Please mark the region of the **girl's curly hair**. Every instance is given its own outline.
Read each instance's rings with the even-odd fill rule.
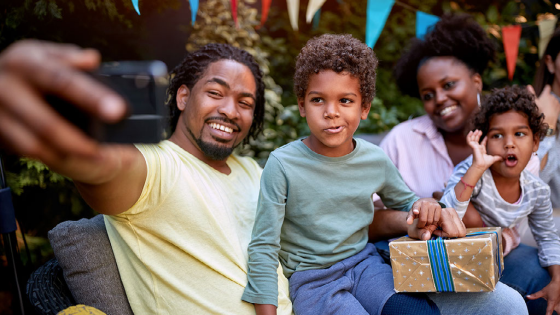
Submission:
[[[488,134],[490,121],[494,115],[501,114],[513,110],[527,117],[531,131],[533,132],[533,136],[541,140],[543,139],[549,126],[544,121],[544,115],[540,113],[535,101],[534,95],[528,91],[525,87],[513,86],[500,89],[494,89],[490,95],[485,99],[480,109],[474,116],[472,121],[473,129],[478,129],[482,131],[482,139]]]
[[[265,103],[264,92],[265,86],[262,78],[263,74],[259,66],[251,54],[245,51],[226,44],[208,44],[196,51],[187,54],[183,61],[172,70],[170,74],[171,79],[167,92],[167,101],[166,105],[170,107],[170,128],[174,131],[181,113],[177,106],[176,99],[177,92],[181,85],[186,85],[190,91],[202,76],[210,64],[222,60],[232,60],[240,63],[248,67],[254,76],[256,85],[256,99],[252,125],[249,131],[248,136],[244,139],[244,143],[248,143],[250,137],[255,138],[262,130],[264,119]]]
[[[440,57],[447,56],[454,57],[463,63],[474,72],[482,75],[489,63],[495,59],[495,48],[493,43],[479,24],[475,22],[470,15],[462,14],[445,14],[426,35],[424,39],[412,39],[406,52],[403,53],[394,70],[394,74],[398,85],[401,91],[406,94],[415,97],[419,97],[417,78],[417,73],[420,66],[427,60],[433,57]]]
[[[359,79],[360,83],[360,91],[362,95],[362,105],[371,103],[375,95],[375,90],[376,70],[378,61],[372,49],[359,40],[353,37],[349,34],[340,35],[330,34],[326,34],[310,39],[302,49],[297,58],[296,63],[296,68],[294,76],[294,92],[298,98],[304,98],[309,82],[310,76],[324,70],[331,70],[337,73],[346,72]]]

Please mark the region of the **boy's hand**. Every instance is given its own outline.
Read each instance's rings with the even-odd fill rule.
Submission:
[[[414,203],[406,218],[407,224],[411,225],[416,218],[418,218],[417,225],[418,228],[422,228],[427,225],[433,225],[440,221],[441,215],[441,211],[442,209],[440,205],[435,199],[431,198],[421,198]]]
[[[277,309],[275,305],[267,304],[254,304],[256,312],[257,315],[276,315],[277,313]]]
[[[470,131],[467,136],[467,141],[468,145],[472,148],[473,152],[473,162],[472,167],[477,169],[482,172],[483,172],[495,163],[503,160],[502,156],[496,156],[488,155],[486,149],[487,137],[484,138],[480,144],[479,140],[482,135],[482,131],[478,130]]]
[[[418,227],[418,218],[414,219],[411,224],[408,225],[408,234],[411,238],[415,238],[423,240],[429,240],[432,234],[443,237],[464,237],[466,234],[465,226],[453,208],[442,208],[439,221],[430,225],[426,225],[422,228]]]

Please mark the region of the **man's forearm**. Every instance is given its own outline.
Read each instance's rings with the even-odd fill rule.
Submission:
[[[387,209],[382,210],[376,210],[373,221],[369,228],[369,237],[370,241],[374,241],[382,239],[386,239],[392,237],[401,236],[407,234],[408,230],[408,226],[406,222],[407,212],[393,210]]]

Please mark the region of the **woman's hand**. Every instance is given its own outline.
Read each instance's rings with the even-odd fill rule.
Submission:
[[[472,148],[473,152],[473,162],[471,167],[483,172],[495,163],[503,160],[502,156],[496,156],[488,155],[486,150],[487,136],[480,143],[479,140],[482,135],[482,131],[478,130],[473,131],[470,131],[467,136],[467,141],[468,145]]]
[[[560,271],[560,265],[548,266],[550,275],[552,276],[552,281],[545,287],[541,290],[533,294],[526,296],[530,300],[535,300],[542,297],[547,301],[547,306],[546,315],[552,315],[553,311],[560,313],[560,279],[557,278],[558,274]]]
[[[555,130],[558,119],[560,115],[560,103],[556,97],[551,93],[551,85],[546,85],[541,93],[539,97],[537,97],[533,87],[528,84],[527,89],[536,97],[535,101],[541,113],[545,115],[544,122],[548,124],[551,129]]]

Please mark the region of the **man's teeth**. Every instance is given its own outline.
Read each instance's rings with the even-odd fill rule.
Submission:
[[[214,129],[215,129],[227,132],[228,133],[232,133],[233,131],[233,129],[216,123],[211,123],[208,125]]]
[[[441,116],[444,116],[448,114],[454,110],[455,110],[457,106],[449,106],[451,107],[444,108],[440,113]]]

